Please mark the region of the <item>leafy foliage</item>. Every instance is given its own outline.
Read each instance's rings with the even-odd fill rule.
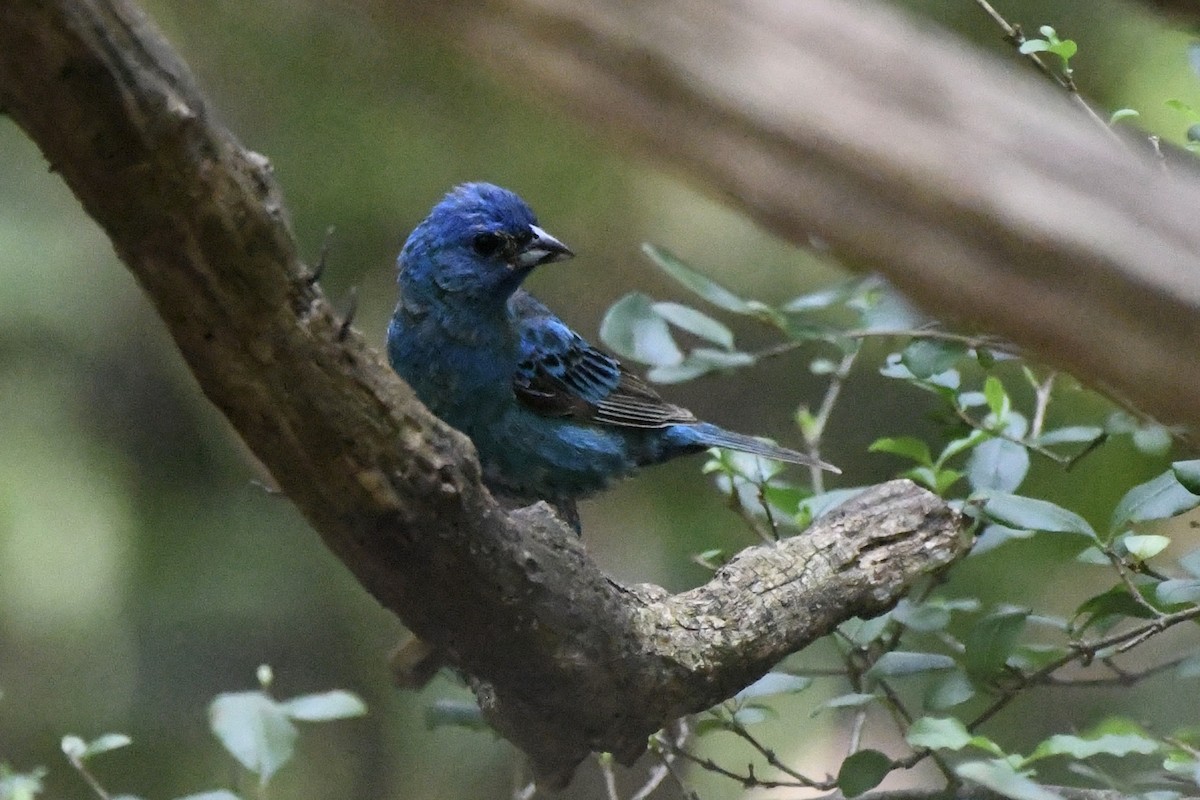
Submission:
[[[210,705],[210,727],[225,748],[244,768],[257,777],[258,796],[262,797],[270,778],[293,757],[295,741],[298,735],[293,721],[322,722],[361,716],[366,713],[366,706],[356,695],[342,690],[304,695],[278,702],[268,692],[274,676],[269,666],[262,665],[257,672],[261,690],[217,695]],[[133,795],[110,795],[91,771],[88,763],[96,757],[134,744],[126,734],[108,733],[89,741],[75,735],[62,736],[61,751],[101,800],[141,800]],[[17,773],[0,763],[0,800],[33,800],[43,791],[42,782],[46,770]],[[225,788],[184,796],[177,800],[239,800],[239,795]]]
[[[826,396],[817,409],[798,408],[796,422],[809,452],[817,453],[836,399],[869,340],[894,344],[880,365],[880,375],[935,398],[944,435],[936,442],[899,432],[875,440],[868,450],[896,466],[899,473],[950,500],[973,519],[980,554],[1017,540],[1055,540],[1075,555],[1074,570],[1108,569],[1108,586],[1080,604],[1069,621],[1016,605],[986,606],[979,598],[928,585],[879,618],[848,623],[831,639],[843,659],[840,667],[772,673],[693,723],[691,737],[731,732],[750,747],[776,775],[735,771],[693,755],[677,737],[657,736],[658,749],[754,787],[792,786],[841,791],[847,798],[872,790],[892,772],[932,758],[951,782],[971,781],[1008,797],[1035,800],[1059,796],[1037,782],[1041,762],[1066,759],[1078,763],[1077,775],[1113,785],[1125,784],[1089,762],[1139,760],[1140,787],[1170,787],[1172,776],[1196,776],[1196,759],[1179,743],[1185,731],[1150,733],[1128,720],[1110,719],[1090,731],[1054,733],[1024,755],[985,735],[980,729],[1025,690],[1048,683],[1131,681],[1177,666],[1179,674],[1200,675],[1200,657],[1187,654],[1140,674],[1120,666],[1119,658],[1172,625],[1200,618],[1200,551],[1183,556],[1175,569],[1158,563],[1171,551],[1172,535],[1160,525],[1200,506],[1200,460],[1176,461],[1154,478],[1129,486],[1101,526],[1084,514],[1025,488],[1036,461],[1065,471],[1120,438],[1150,457],[1163,457],[1173,442],[1167,428],[1119,409],[1095,420],[1059,419],[1052,406],[1067,378],[1022,363],[1015,348],[995,339],[951,333],[914,312],[877,277],[862,278],[773,307],[738,296],[662,249],[646,247],[650,259],[706,304],[764,325],[779,337],[779,343],[755,350],[742,350],[731,328],[692,307],[631,295],[615,305],[602,332],[607,343],[651,367],[651,380],[682,380],[746,366],[789,353],[809,353],[809,371],[828,380]],[[913,750],[895,757],[854,745],[833,778],[810,778],[787,766],[759,739],[753,728],[775,718],[781,698],[833,680],[832,698],[814,700],[812,713],[852,714],[859,725],[885,711]],[[715,451],[705,468],[754,532],[768,541],[796,533],[859,489],[825,490],[820,473],[795,482],[780,466],[740,454]],[[1055,54],[1068,76],[1075,45],[1043,27],[1045,39],[1026,41],[1023,52]],[[1109,678],[1076,677],[1078,669],[1107,669]],[[711,551],[697,557],[697,563],[714,564]],[[1156,772],[1144,762],[1155,757],[1163,765]],[[672,362],[643,357],[647,353],[671,356]],[[722,359],[704,355],[716,344]]]

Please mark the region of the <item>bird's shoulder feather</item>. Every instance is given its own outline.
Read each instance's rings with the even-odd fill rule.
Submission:
[[[527,408],[546,416],[574,419],[595,424],[632,428],[663,428],[675,424],[696,422],[695,416],[685,409],[665,402],[653,389],[626,369],[615,358],[592,346],[529,294],[521,292],[510,302],[521,355],[512,382],[515,397]]]

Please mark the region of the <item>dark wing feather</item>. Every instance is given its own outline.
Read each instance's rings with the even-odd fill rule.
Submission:
[[[519,302],[517,322],[521,357],[512,382],[515,397],[530,409],[547,416],[571,418],[596,424],[638,428],[662,428],[675,424],[696,422],[696,418],[687,410],[664,402],[654,390],[628,371],[614,358],[593,347],[526,294]]]

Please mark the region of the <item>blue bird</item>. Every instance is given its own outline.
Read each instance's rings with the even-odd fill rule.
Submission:
[[[662,400],[658,394],[609,355],[593,347],[520,286],[536,266],[572,258],[572,250],[541,228],[529,206],[513,192],[487,183],[467,183],[451,191],[411,233],[398,258],[401,297],[388,328],[387,349],[392,366],[434,414],[472,439],[480,460],[484,482],[500,501],[512,506],[546,500],[579,531],[576,502],[643,467],[717,446],[769,458],[838,472],[837,468],[801,453],[699,421],[690,411]]]

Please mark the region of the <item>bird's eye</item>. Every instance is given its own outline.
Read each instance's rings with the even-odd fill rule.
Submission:
[[[502,235],[496,233],[484,232],[476,235],[472,241],[472,246],[476,253],[485,257],[489,257],[495,254],[504,245],[505,239]]]

